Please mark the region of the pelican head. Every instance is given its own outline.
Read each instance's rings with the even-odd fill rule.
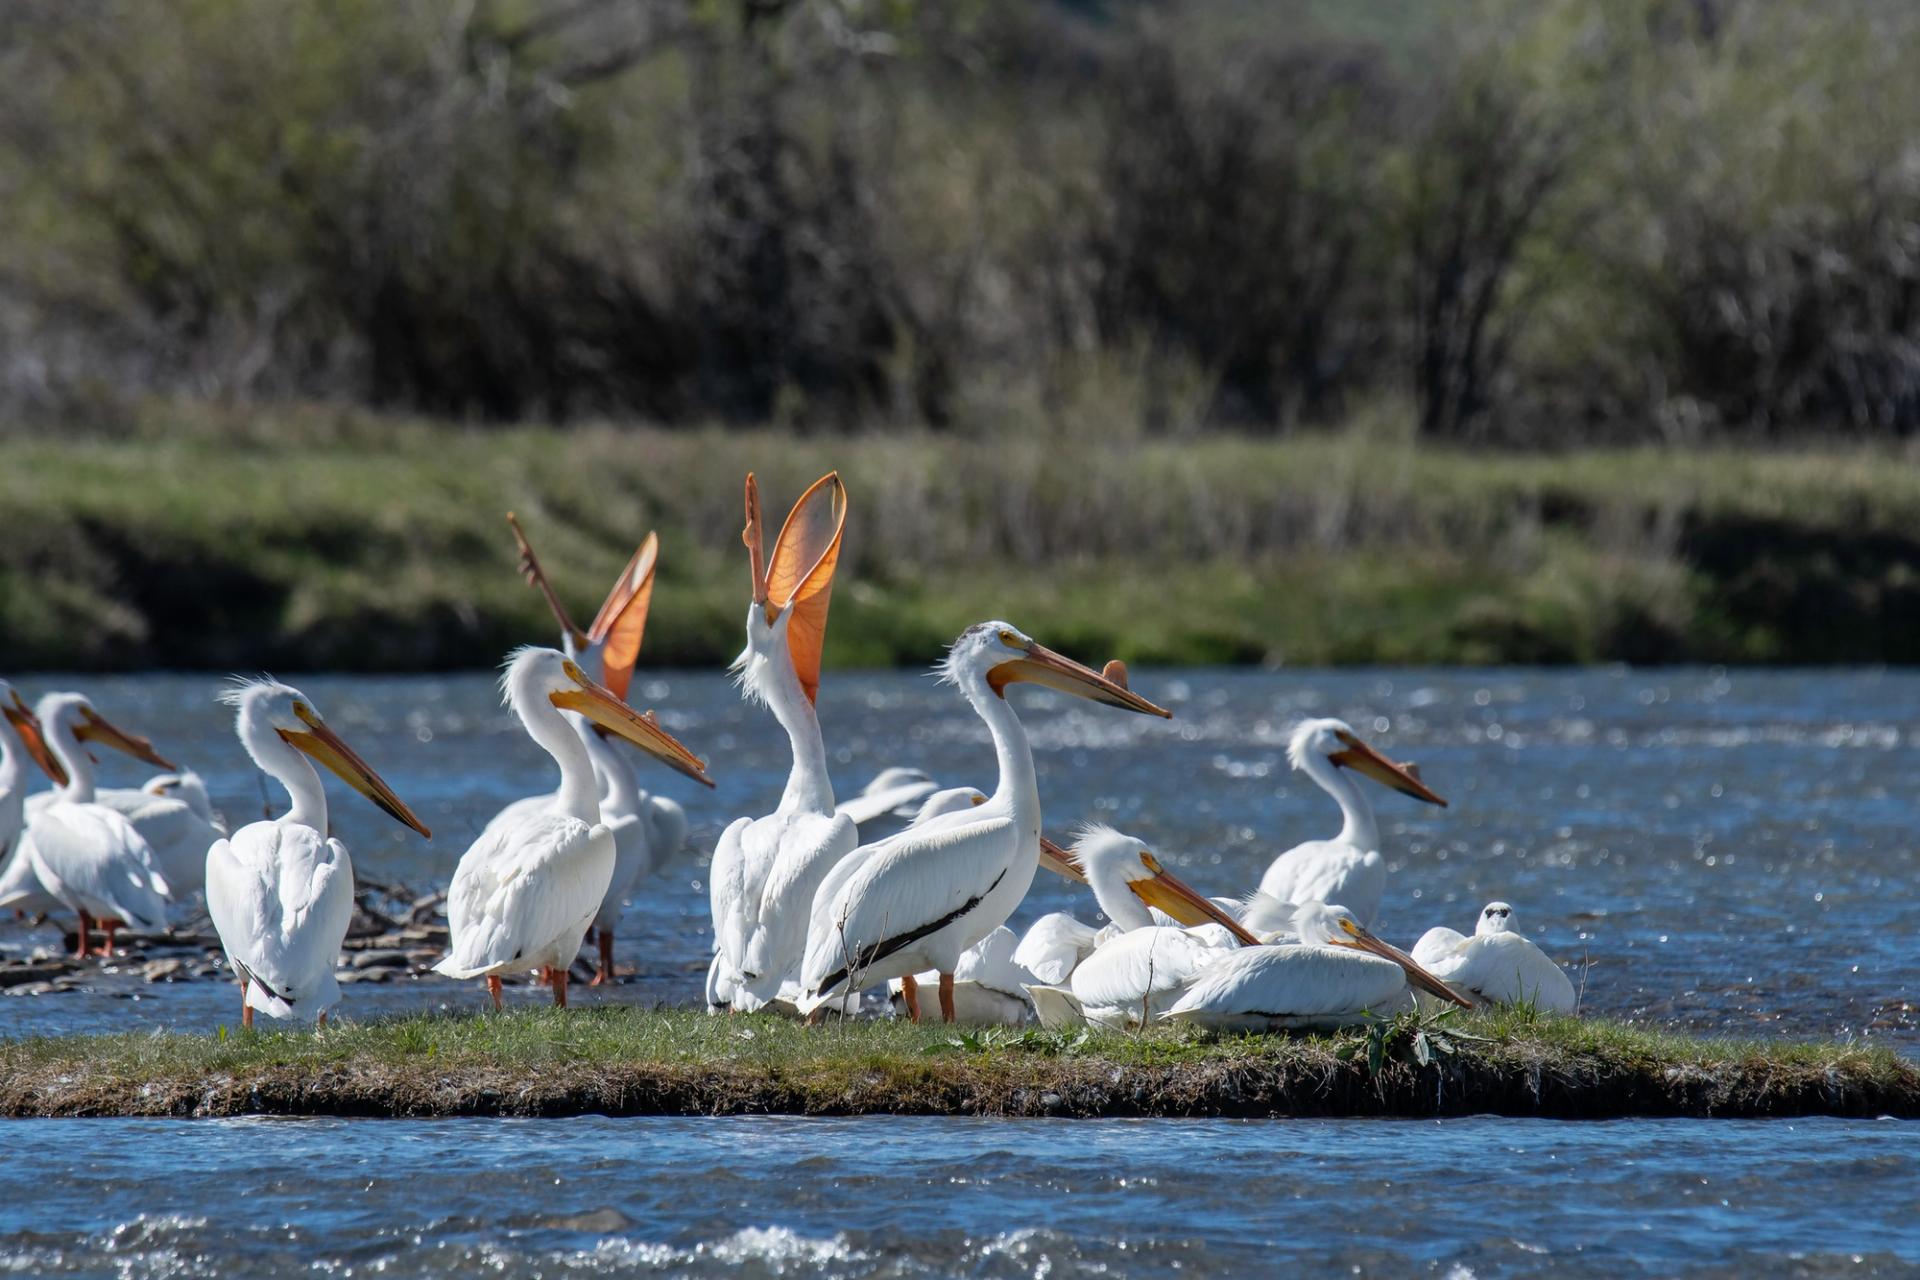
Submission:
[[[1476,936],[1504,933],[1517,931],[1512,918],[1513,909],[1505,902],[1496,901],[1488,904],[1481,913],[1475,929]]]
[[[936,817],[955,812],[963,812],[984,803],[988,799],[984,792],[972,787],[956,787],[937,791],[928,796],[918,809],[910,825],[918,825]]]
[[[1259,940],[1247,931],[1239,921],[1165,869],[1143,841],[1102,824],[1087,824],[1081,828],[1071,854],[1095,889],[1122,886],[1147,905],[1190,927],[1212,923],[1225,927],[1242,945],[1257,945]]]
[[[765,702],[777,676],[774,662],[783,652],[809,704],[816,701],[830,596],[847,514],[847,494],[836,473],[829,473],[810,486],[792,508],[777,537],[770,558],[766,551],[757,481],[751,472],[746,478],[743,540],[749,552],[752,598],[747,621],[748,647],[734,664],[748,693]]]
[[[965,688],[980,682],[1002,699],[1008,685],[1024,680],[1118,708],[1171,719],[1172,713],[1135,694],[1126,686],[1124,666],[1110,662],[1105,675],[1049,650],[1007,622],[991,621],[973,625],[953,643],[941,670],[946,679]]]
[[[1447,802],[1421,782],[1412,767],[1392,762],[1363,741],[1345,722],[1335,718],[1306,720],[1295,729],[1287,750],[1293,769],[1304,770],[1311,759],[1324,759],[1334,766],[1349,769],[1395,790],[1430,804],[1446,807]]]
[[[175,764],[159,754],[148,739],[119,729],[99,714],[85,696],[78,693],[63,692],[44,695],[33,712],[40,725],[50,734],[58,726],[71,732],[75,740],[82,743],[95,742],[115,749],[163,769],[176,770]]]
[[[64,786],[68,780],[65,770],[47,748],[43,728],[33,711],[9,683],[0,680],[0,711],[17,733],[26,752],[45,774],[58,785]]]
[[[1379,938],[1355,920],[1348,908],[1335,904],[1309,902],[1298,907],[1294,919],[1295,928],[1303,944],[1327,947],[1344,947],[1364,951],[1395,963],[1404,971],[1409,983],[1460,1007],[1471,1008],[1471,1003],[1406,953]]]
[[[674,769],[710,787],[716,785],[706,772],[706,764],[659,725],[653,711],[641,713],[586,675],[579,662],[555,649],[527,646],[510,655],[502,682],[509,701],[518,710],[542,698],[559,710],[578,713],[596,725],[629,742]]]
[[[240,680],[220,694],[221,701],[236,708],[238,735],[251,751],[253,742],[270,734],[319,763],[390,816],[429,839],[432,833],[376,772],[326,724],[309,697],[292,687],[268,678]]]

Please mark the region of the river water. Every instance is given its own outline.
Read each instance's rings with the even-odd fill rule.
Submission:
[[[1105,1268],[1233,1274],[1284,1256],[1379,1274],[1754,1270],[1760,1257],[1803,1274],[1890,1272],[1920,1264],[1920,1185],[1908,1126],[1867,1123],[1562,1125],[1526,1122],[1013,1125],[966,1121],[585,1121],[276,1123],[37,1122],[0,1127],[0,1263],[28,1273],[262,1272],[312,1264],[344,1275],[452,1269],[494,1274],[707,1270],[743,1274],[1076,1274]],[[1034,743],[1051,834],[1093,817],[1134,832],[1205,893],[1243,892],[1280,849],[1336,830],[1338,811],[1285,763],[1287,728],[1302,715],[1339,715],[1453,802],[1441,811],[1381,790],[1375,795],[1392,872],[1381,931],[1405,943],[1433,923],[1467,929],[1485,900],[1509,900],[1523,928],[1573,971],[1588,1012],[1710,1033],[1861,1037],[1916,1049],[1912,780],[1920,774],[1920,677],[1899,672],[1597,671],[1137,672],[1134,687],[1177,713],[1166,723],[1022,689],[1014,694]],[[491,676],[295,680],[437,832],[428,844],[337,787],[333,820],[365,876],[437,888],[483,821],[506,800],[552,786],[552,770],[501,709]],[[648,778],[690,809],[694,847],[642,888],[622,925],[618,957],[634,976],[597,1000],[692,1002],[708,955],[704,856],[727,819],[771,807],[785,777],[785,739],[719,675],[639,679],[633,697],[714,764],[715,794],[656,768]],[[985,732],[951,690],[921,676],[829,674],[821,694],[824,732],[843,794],[889,763],[919,764],[945,783],[992,784]],[[105,714],[200,770],[231,817],[257,814],[261,791],[204,676],[32,680],[25,691],[85,687]],[[159,1027],[204,1030],[233,1019],[234,991],[218,982],[150,985],[107,977],[90,990],[0,1000],[0,1035]],[[479,988],[434,980],[348,987],[342,1016],[480,1003]],[[1017,920],[1091,902],[1044,876]],[[58,945],[53,931],[0,924],[0,954]],[[1809,1205],[1845,1205],[1842,1229],[1811,1221]],[[108,759],[108,781],[138,782],[141,767]]]

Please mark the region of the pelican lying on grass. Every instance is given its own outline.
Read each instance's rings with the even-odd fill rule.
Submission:
[[[1530,1003],[1543,1012],[1574,1013],[1578,999],[1571,980],[1537,945],[1516,931],[1510,904],[1496,901],[1483,908],[1471,939],[1447,927],[1431,928],[1414,947],[1413,957],[1457,989],[1488,1003]]]
[[[95,802],[94,760],[81,743],[95,741],[165,769],[176,768],[143,738],[128,734],[105,720],[82,694],[51,692],[40,699],[33,714],[55,763],[55,780],[65,782],[54,798],[29,819],[25,846],[41,883],[50,894],[78,917],[76,956],[90,954],[89,930],[96,921],[106,934],[102,955],[112,955],[114,931],[124,923],[148,932],[163,932],[168,928],[166,901],[171,889],[148,842],[122,813]]]
[[[1100,824],[1086,826],[1071,851],[1112,924],[1102,932],[1093,950],[1070,969],[1065,979],[1028,988],[1042,1024],[1053,1027],[1092,1021],[1106,1026],[1125,1027],[1154,1022],[1198,974],[1225,952],[1261,941],[1246,931],[1233,916],[1165,870],[1141,840]],[[1202,920],[1204,924],[1191,928],[1157,924],[1150,905],[1171,917]],[[1061,956],[1049,955],[1049,972],[1057,972]],[[1022,944],[1022,950],[1032,956],[1040,950]]]
[[[511,655],[503,681],[507,700],[532,739],[553,758],[562,775],[557,800],[551,807],[527,811],[510,821],[491,824],[460,859],[447,897],[451,952],[434,969],[453,978],[485,977],[495,1008],[502,1004],[500,974],[539,968],[558,1005],[566,1005],[568,970],[606,893],[616,859],[613,834],[600,820],[598,791],[587,749],[562,712],[575,711],[710,787],[704,763],[664,730],[585,675],[576,661],[553,649],[528,647]]]
[[[678,854],[689,828],[684,810],[676,801],[644,791],[625,757],[600,745],[600,733],[587,719],[569,717],[589,749],[600,790],[600,816],[615,834],[616,863],[605,897],[590,929],[598,946],[598,963],[593,986],[612,981],[614,934],[629,893],[651,870]],[[543,594],[560,628],[563,652],[580,663],[583,671],[623,701],[627,696],[649,613],[658,556],[658,537],[650,532],[613,584],[591,624],[584,631],[572,621],[513,513],[506,516],[519,546],[522,574]],[[527,798],[507,807],[495,820],[518,821],[522,807],[551,808],[558,796],[550,793]]]
[[[251,1027],[256,1009],[278,1019],[309,1015],[322,1022],[341,995],[334,971],[354,909],[354,876],[348,847],[330,836],[326,793],[310,760],[319,762],[395,819],[430,839],[430,832],[373,770],[327,726],[309,698],[290,686],[262,678],[243,682],[221,694],[221,700],[236,708],[236,732],[250,759],[288,792],[289,809],[281,818],[251,823],[211,846],[205,855],[206,904],[229,963],[242,981],[242,1026]]]
[[[745,697],[766,705],[787,735],[792,759],[787,785],[773,814],[737,818],[720,837],[710,866],[710,905],[717,947],[708,982],[708,1005],[752,1012],[779,998],[796,978],[807,941],[809,910],[821,881],[857,844],[855,820],[836,811],[825,749],[815,708],[829,603],[847,515],[847,494],[836,473],[817,480],[794,505],[768,557],[765,551],[758,488],[754,475],[746,477],[744,539],[749,555],[752,595],[746,618],[746,648],[734,664]]]
[[[1006,622],[979,623],[958,637],[943,666],[944,678],[956,685],[988,726],[1000,765],[998,787],[986,804],[911,828],[877,846],[823,904],[816,901],[801,974],[807,999],[822,1004],[871,984],[932,970],[939,974],[941,1019],[954,1020],[952,977],[961,955],[1003,923],[1026,894],[1039,863],[1041,812],[1030,745],[1004,694],[1011,683],[1029,681],[1126,710],[1167,717],[1171,714],[1103,675],[1048,650]],[[902,982],[902,995],[910,1017],[918,1021],[917,982]]]
[[[1358,774],[1428,803],[1444,807],[1447,802],[1428,788],[1407,768],[1387,759],[1361,740],[1347,724],[1335,718],[1302,722],[1291,737],[1288,754],[1293,768],[1304,773],[1338,802],[1344,819],[1340,833],[1332,839],[1306,842],[1276,857],[1263,876],[1258,890],[1280,903],[1335,902],[1350,903],[1352,916],[1362,925],[1371,925],[1377,917],[1386,882],[1386,865],[1381,853],[1378,828],[1370,803],[1349,774]]]
[[[1246,948],[1222,955],[1195,976],[1183,994],[1166,1010],[1166,1018],[1223,1030],[1262,1031],[1299,1027],[1335,1027],[1374,1016],[1389,1015],[1415,1006],[1409,982],[1452,1004],[1469,1008],[1469,1003],[1411,957],[1374,936],[1343,906],[1314,902],[1298,907],[1293,925],[1300,942]]]

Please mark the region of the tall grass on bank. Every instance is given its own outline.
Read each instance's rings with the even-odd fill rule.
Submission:
[[[1920,656],[1920,471],[1886,449],[1772,451],[1617,449],[1550,455],[1494,455],[1423,444],[1367,418],[1350,430],[1276,440],[1081,438],[1013,431],[968,441],[933,432],[818,439],[778,432],[620,427],[477,429],[318,408],[263,415],[174,403],[111,442],[20,436],[0,442],[0,499],[12,534],[0,547],[0,664],[10,667],[472,668],[552,629],[538,597],[519,582],[503,513],[517,510],[566,597],[590,605],[649,528],[664,543],[646,661],[662,665],[717,665],[736,651],[745,584],[740,481],[754,469],[776,509],[829,468],[846,478],[853,507],[826,657],[838,666],[924,665],[967,623],[1000,615],[1081,652],[1163,663],[1431,663],[1639,661],[1906,661]]]

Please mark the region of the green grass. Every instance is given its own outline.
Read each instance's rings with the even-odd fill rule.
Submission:
[[[647,529],[660,531],[663,550],[644,663],[711,667],[737,652],[747,573],[739,539],[742,475],[759,471],[772,519],[814,477],[836,467],[849,483],[852,511],[826,659],[839,668],[928,663],[965,624],[1003,616],[1070,653],[1175,664],[1920,660],[1920,632],[1899,622],[1920,605],[1920,470],[1890,450],[1779,451],[1633,449],[1516,456],[1423,447],[1371,427],[1268,441],[1215,436],[1188,441],[906,434],[823,438],[768,432],[619,427],[482,429],[315,409],[260,413],[168,404],[115,440],[15,436],[0,443],[0,496],[12,535],[0,549],[0,660],[7,668],[252,667],[404,670],[487,666],[511,645],[552,634],[541,600],[517,579],[504,511],[517,510],[564,596],[584,618]]]
[[[1887,1049],[1835,1043],[1747,1042],[1694,1038],[1619,1023],[1506,1013],[1416,1018],[1410,1014],[1368,1030],[1309,1036],[1216,1037],[1171,1027],[1133,1035],[1107,1031],[969,1030],[888,1022],[848,1022],[812,1028],[774,1018],[611,1007],[587,1010],[515,1010],[502,1015],[424,1015],[289,1031],[141,1034],[0,1041],[0,1114],[698,1114],[724,1112],[991,1114],[1440,1114],[1469,1111],[1576,1116],[1635,1115],[1920,1114],[1920,1070]]]

